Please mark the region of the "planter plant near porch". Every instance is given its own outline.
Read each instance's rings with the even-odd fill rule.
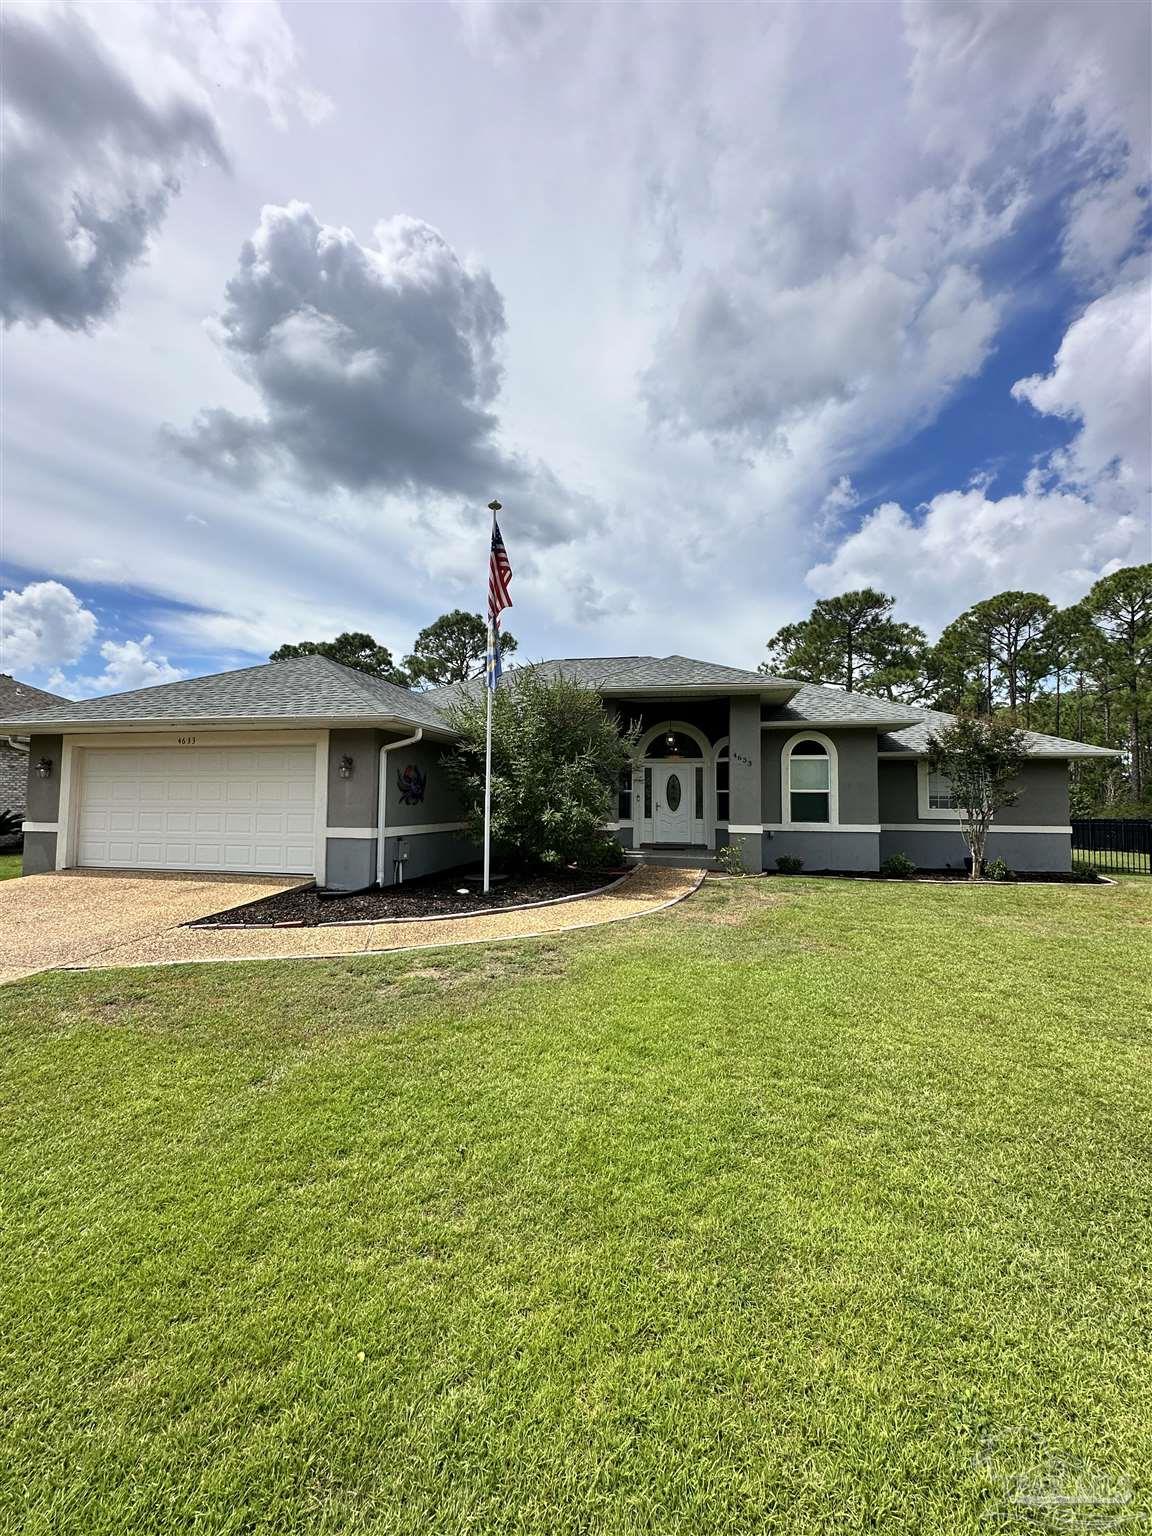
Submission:
[[[494,854],[508,863],[551,865],[603,863],[608,845],[602,828],[610,820],[620,775],[633,761],[637,730],[620,722],[604,706],[596,691],[562,675],[548,677],[529,665],[509,674],[493,697],[491,840]],[[482,836],[484,779],[485,701],[481,694],[464,694],[445,714],[460,739],[444,759],[445,772],[461,796],[473,836]]]

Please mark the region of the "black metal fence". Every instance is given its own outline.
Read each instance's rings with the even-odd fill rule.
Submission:
[[[1072,821],[1072,858],[1092,863],[1102,872],[1152,874],[1152,820],[1088,819]]]

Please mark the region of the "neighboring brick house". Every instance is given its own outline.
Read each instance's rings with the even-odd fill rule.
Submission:
[[[13,811],[21,820],[25,813],[28,772],[28,737],[0,735],[0,811]],[[14,679],[11,675],[0,673],[0,718],[29,711],[39,707],[68,701],[62,697]],[[14,839],[0,840],[0,848],[17,845],[20,841],[19,832]]]

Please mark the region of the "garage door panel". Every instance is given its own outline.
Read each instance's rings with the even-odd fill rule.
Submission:
[[[78,863],[93,866],[310,873],[314,870],[315,750],[310,748],[225,748],[90,750],[84,753],[78,820]]]

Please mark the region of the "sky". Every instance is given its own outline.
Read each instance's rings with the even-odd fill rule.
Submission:
[[[771,635],[827,595],[875,584],[931,636],[972,601],[1015,587],[1075,602],[1101,574],[1152,558],[1152,299],[1149,254],[1152,11],[1142,3],[952,0],[921,4],[444,4],[28,5],[5,0],[1,232],[2,426],[0,669],[73,698],[258,663],[278,644],[365,629],[402,657],[420,628],[446,609],[484,605],[489,500],[501,500],[521,657],[677,652],[753,668]]]

